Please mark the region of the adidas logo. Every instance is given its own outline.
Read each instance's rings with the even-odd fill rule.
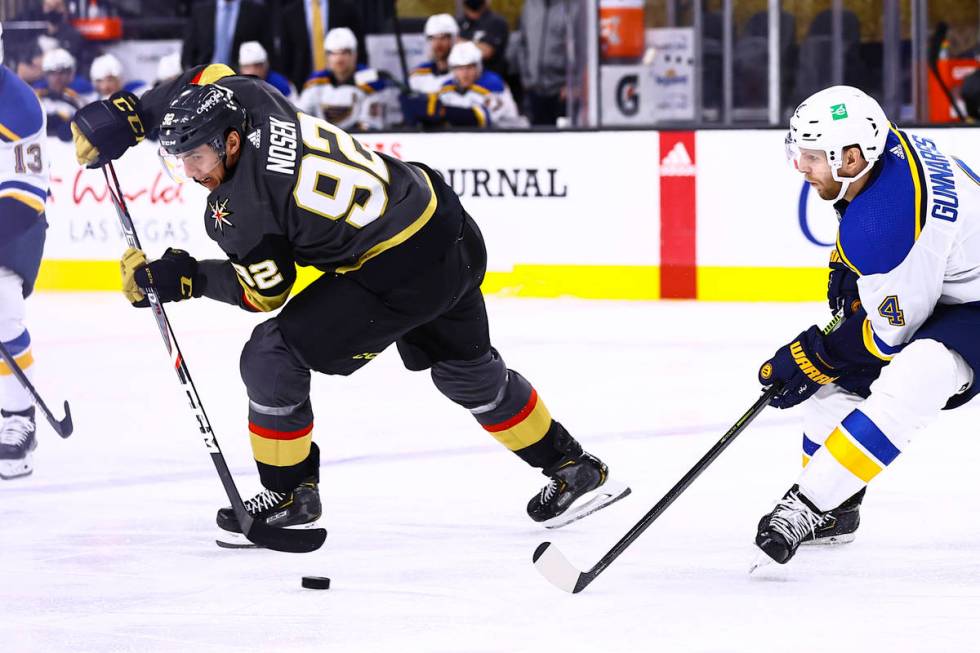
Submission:
[[[904,150],[901,144],[899,144],[892,147],[889,151],[894,155],[904,160],[905,156]]]
[[[682,142],[677,142],[661,161],[660,172],[661,176],[695,176],[696,169],[686,148]]]
[[[247,135],[247,138],[252,145],[256,148],[260,148],[261,142],[261,129],[257,129]]]

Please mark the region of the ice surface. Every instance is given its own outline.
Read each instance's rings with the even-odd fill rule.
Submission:
[[[827,320],[817,304],[628,303],[563,300],[490,299],[492,335],[506,361],[530,379],[555,415],[634,490],[629,498],[562,530],[546,531],[528,521],[523,506],[545,480],[502,448],[432,387],[427,374],[405,372],[393,348],[351,378],[314,378],[315,435],[323,451],[322,490],[330,535],[323,550],[305,555],[220,550],[213,543],[214,510],[226,502],[148,312],[131,309],[115,294],[48,294],[28,301],[39,388],[52,406],[70,399],[77,431],[64,442],[42,424],[33,477],[0,483],[0,651],[351,651],[487,652],[492,651],[980,651],[980,528],[975,509],[980,446],[975,405],[942,415],[876,483],[866,499],[859,538],[847,546],[804,550],[787,566],[771,565],[748,576],[756,521],[795,479],[800,463],[798,412],[766,411],[645,534],[581,595],[566,595],[539,577],[530,560],[539,542],[550,539],[582,570],[592,565],[676,482],[757,397],[756,367],[774,349],[811,323]],[[238,351],[260,317],[204,300],[170,307],[186,359],[243,495],[258,489],[248,447],[244,392],[238,373]],[[299,587],[302,575],[330,576],[333,589],[318,592]]]

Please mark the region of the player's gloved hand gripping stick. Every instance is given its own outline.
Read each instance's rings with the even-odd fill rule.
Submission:
[[[254,520],[245,507],[214,434],[155,287],[146,288],[146,296],[179,379],[187,395],[191,409],[195,416],[206,447],[210,455],[245,537],[253,543],[272,550],[298,553],[314,551],[321,547],[326,537],[325,529],[291,529],[270,527]],[[129,246],[141,250],[139,241],[112,163],[108,163],[102,167],[106,180],[108,193],[117,212],[121,227]]]
[[[769,404],[772,399],[782,391],[782,383],[777,381],[765,389],[762,394],[722,437],[668,492],[652,509],[648,512],[590,569],[582,572],[572,565],[559,549],[550,542],[542,542],[534,552],[532,560],[536,568],[547,580],[560,589],[573,593],[580,593],[655,521]],[[826,334],[834,330],[843,318],[839,313],[822,331]]]

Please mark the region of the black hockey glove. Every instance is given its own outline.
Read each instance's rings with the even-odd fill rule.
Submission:
[[[821,386],[835,381],[839,374],[838,367],[828,353],[824,343],[824,334],[815,324],[800,334],[790,343],[780,348],[771,359],[761,366],[758,377],[761,384],[767,387],[778,381],[782,383],[782,390],[770,400],[770,405],[782,409],[797,405],[812,396]]]
[[[160,259],[149,263],[142,251],[131,247],[122,255],[121,268],[124,294],[134,307],[149,307],[149,302],[145,295],[146,290],[151,286],[155,289],[161,302],[172,302],[201,296],[201,292],[195,292],[194,281],[199,263],[185,251],[172,248],[168,248]]]
[[[119,91],[106,100],[91,103],[78,110],[72,120],[71,127],[78,163],[91,168],[99,167],[121,156],[126,150],[144,139],[147,132],[137,111],[137,97],[131,93],[126,91]]]
[[[857,284],[859,276],[841,261],[831,261],[828,282],[827,299],[831,312],[835,314],[841,311],[845,318],[853,315],[860,309],[861,305]]]

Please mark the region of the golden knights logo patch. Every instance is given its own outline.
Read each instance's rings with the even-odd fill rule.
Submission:
[[[211,211],[211,217],[214,221],[214,226],[215,230],[223,232],[224,225],[231,226],[235,226],[227,218],[234,213],[227,207],[229,199],[226,199],[209,203],[209,207]]]

